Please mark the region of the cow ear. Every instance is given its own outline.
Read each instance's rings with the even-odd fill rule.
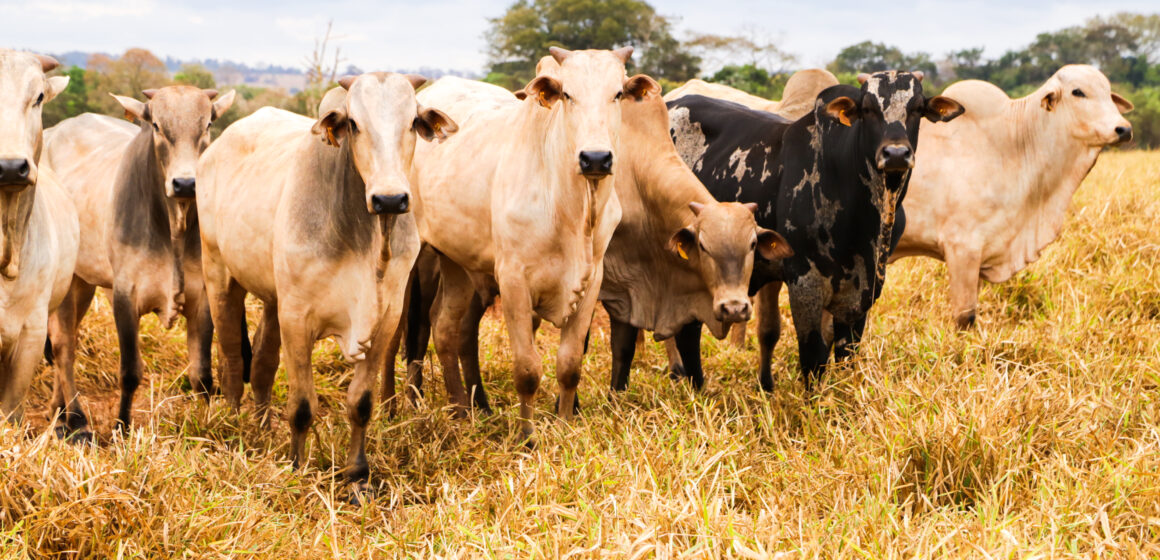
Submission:
[[[695,216],[699,216],[705,208],[705,205],[699,202],[691,201],[688,206]]]
[[[1059,92],[1049,92],[1042,98],[1041,103],[1041,107],[1047,111],[1052,111],[1058,101],[1059,97]]]
[[[338,87],[332,89],[325,94],[319,106],[319,118],[311,129],[312,133],[321,135],[324,143],[336,147],[340,147],[343,137],[348,133],[348,117],[346,109],[346,89]]]
[[[758,228],[757,239],[757,252],[764,258],[771,261],[784,259],[793,256],[794,253],[784,238],[774,231],[762,228]]]
[[[856,103],[850,97],[842,96],[828,103],[825,109],[828,114],[845,126],[851,126],[853,120],[855,120],[859,117]]]
[[[230,108],[235,99],[236,90],[230,90],[230,91],[218,98],[212,103],[213,107],[211,120],[216,120]]]
[[[943,96],[936,96],[926,100],[926,108],[924,116],[932,122],[948,122],[963,114],[966,110],[960,103],[950,98]]]
[[[43,72],[47,73],[55,69],[61,65],[55,58],[46,55],[38,54],[32,54],[40,62]]]
[[[549,76],[538,76],[524,88],[527,95],[538,102],[543,107],[550,108],[562,95],[562,85],[556,78]]]
[[[650,77],[642,74],[637,74],[625,81],[623,92],[625,96],[631,97],[637,101],[644,99],[649,94],[659,94],[661,90],[660,84]]]
[[[150,121],[150,114],[147,104],[130,97],[120,96],[110,93],[111,96],[121,105],[125,112],[125,118],[130,121]]]
[[[743,206],[752,213],[756,215],[759,208],[757,203],[751,202],[743,203]]]
[[[47,85],[44,102],[50,101],[66,89],[69,83],[70,79],[68,76],[55,76],[47,79]]]
[[[1113,92],[1111,96],[1114,103],[1121,114],[1127,113],[1134,109],[1133,103],[1125,98]]]
[[[685,227],[675,233],[668,242],[666,248],[684,260],[690,260],[690,254],[695,250],[696,244],[696,232],[690,227]]]
[[[413,123],[413,129],[422,137],[428,141],[436,140],[441,142],[453,134],[458,131],[458,126],[448,115],[434,108],[421,108]]]

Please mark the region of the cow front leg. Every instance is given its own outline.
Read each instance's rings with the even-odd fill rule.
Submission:
[[[823,304],[820,290],[807,286],[790,285],[789,293],[790,295],[791,311],[798,340],[799,358],[804,386],[807,392],[812,391],[814,385],[822,376],[829,358],[831,346],[824,337],[822,327]]]
[[[141,357],[138,338],[140,317],[135,300],[135,289],[115,286],[113,292],[113,314],[119,341],[120,355],[120,378],[121,390],[116,429],[126,435],[131,425],[132,405],[135,393],[140,384],[143,371],[143,361]]]
[[[434,318],[431,311],[440,307],[439,295],[441,291],[441,275],[439,271],[439,255],[426,246],[420,253],[412,272],[407,310],[407,324],[404,353],[407,370],[407,384],[409,398],[414,405],[423,395],[423,366],[431,337]]]
[[[488,414],[492,412],[486,392],[482,383],[479,355],[479,333],[480,323],[486,310],[479,295],[474,294],[460,324],[459,351],[459,358],[462,368],[467,392],[471,399],[472,406],[483,413]]]
[[[669,363],[669,374],[670,378],[675,380],[687,377],[687,375],[675,337],[671,337],[663,342]]]
[[[772,359],[773,351],[780,337],[781,325],[780,309],[778,304],[782,282],[772,282],[762,287],[758,292],[757,318],[759,349],[759,382],[761,389],[765,392],[772,392],[774,388],[774,381],[772,373]]]
[[[682,327],[674,337],[676,346],[685,369],[686,375],[691,381],[695,390],[701,390],[704,384],[704,377],[701,362],[700,348],[702,323],[698,321],[694,321]]]
[[[597,303],[603,272],[603,263],[599,263],[595,269],[588,286],[581,298],[576,310],[566,321],[561,331],[561,340],[557,355],[557,379],[559,390],[557,405],[557,413],[564,421],[570,421],[579,408],[577,390],[582,376],[581,367],[587,348],[591,325]]]
[[[92,438],[89,422],[81,406],[75,380],[75,364],[79,326],[90,305],[95,293],[95,287],[74,276],[68,293],[58,309],[49,317],[48,334],[51,353],[50,362],[53,366],[54,382],[52,407],[53,415],[59,415],[56,433],[58,437],[76,442],[89,442]]]
[[[389,341],[383,354],[382,381],[380,396],[380,401],[384,406],[387,415],[394,418],[397,407],[396,376],[395,363],[402,341],[404,330],[401,319]]]
[[[443,275],[439,309],[434,327],[434,334],[436,354],[442,367],[444,382],[450,403],[455,407],[454,414],[458,417],[464,417],[469,404],[463,385],[459,360],[461,326],[474,294],[474,289],[469,278],[463,269],[446,257],[441,257],[441,268]]]
[[[205,280],[206,298],[210,306],[212,319],[217,335],[221,372],[222,391],[229,406],[236,410],[240,407],[244,389],[245,356],[243,350],[243,339],[249,335],[244,328],[245,322],[245,289],[223,273],[216,274],[207,261]]]
[[[950,295],[952,315],[956,327],[961,330],[969,329],[975,324],[977,313],[977,305],[981,260],[981,250],[955,247],[947,251],[946,256],[947,267],[950,284]]]
[[[850,358],[857,350],[862,338],[866,323],[866,316],[863,316],[850,323],[844,323],[835,321],[833,326],[834,334],[833,351],[835,362],[841,362]]]
[[[612,357],[612,364],[610,380],[611,392],[620,392],[627,389],[629,382],[631,366],[635,355],[637,338],[640,330],[628,323],[617,321],[613,319],[610,323],[610,333]]]
[[[305,446],[309,430],[312,425],[318,404],[312,376],[311,351],[316,338],[306,329],[306,318],[299,314],[290,314],[279,309],[279,331],[285,350],[285,358],[288,377],[288,392],[286,408],[287,420],[291,429],[291,448],[290,457],[295,470],[306,464],[307,458]]]
[[[498,279],[501,298],[501,306],[509,336],[513,354],[513,379],[520,401],[521,433],[528,445],[533,446],[533,401],[542,377],[542,361],[534,341],[532,296],[521,273],[501,275]]]
[[[9,352],[1,367],[6,371],[0,372],[0,385],[2,389],[0,396],[0,417],[17,424],[22,419],[24,398],[30,385],[37,366],[42,356],[47,333],[47,317],[41,313],[41,319],[30,321],[25,325]]]
[[[397,328],[381,329],[365,359],[355,365],[352,379],[347,392],[346,409],[351,432],[346,464],[343,473],[351,491],[350,498],[353,503],[359,504],[365,491],[369,477],[369,467],[365,452],[368,426],[372,418],[374,407],[373,395],[377,376],[381,373],[378,369],[386,365],[388,344]],[[396,323],[399,317],[395,315]]]
[[[202,396],[208,401],[213,391],[212,361],[213,323],[208,299],[204,290],[194,294],[187,293],[187,300],[183,312],[186,318],[187,334],[187,347],[190,363],[188,376],[193,392]]]
[[[281,339],[279,321],[276,302],[264,302],[261,319],[255,334],[251,367],[251,385],[259,426],[268,427],[271,419],[270,408],[272,389],[280,360]]]

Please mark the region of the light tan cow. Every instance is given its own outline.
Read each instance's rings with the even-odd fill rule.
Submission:
[[[736,102],[752,109],[772,112],[793,121],[812,111],[817,94],[826,88],[840,83],[833,74],[823,69],[806,69],[794,73],[786,83],[781,101],[772,101],[728,86],[695,79],[689,81],[665,95],[664,100],[669,101],[688,95],[699,95]]]
[[[61,189],[42,157],[42,107],[67,87],[68,78],[45,76],[59,64],[51,57],[0,49],[0,417],[13,422],[19,421],[23,413],[23,399],[44,349],[49,313],[62,302],[68,290],[76,259],[78,240],[77,217],[72,203]]]
[[[405,284],[420,245],[413,215],[408,213],[414,181],[412,161],[418,138],[443,140],[456,131],[456,124],[442,112],[420,106],[413,90],[425,81],[422,77],[388,73],[370,73],[345,78],[321,100],[317,121],[274,108],[264,108],[230,126],[200,160],[199,172],[203,178],[198,199],[206,280],[223,363],[223,391],[230,404],[238,407],[243,393],[240,320],[247,291],[264,301],[265,309],[254,350],[251,384],[261,420],[266,422],[273,378],[278,364],[279,345],[284,346],[289,383],[286,411],[292,434],[291,458],[296,466],[306,461],[305,440],[318,406],[311,368],[311,351],[318,338],[335,336],[345,358],[356,363],[346,402],[352,432],[345,473],[357,498],[369,474],[365,454],[366,429],[372,414],[375,379],[384,364],[387,345],[399,323]]]
[[[66,427],[84,437],[89,425],[77,402],[74,367],[79,325],[98,287],[111,289],[113,310],[119,340],[121,393],[118,420],[119,430],[130,426],[133,398],[144,370],[138,343],[140,317],[156,312],[165,328],[173,327],[179,314],[187,319],[187,345],[190,358],[189,379],[194,391],[208,398],[212,388],[211,354],[213,329],[203,289],[198,221],[194,203],[197,159],[210,143],[209,125],[229,108],[234,98],[233,90],[219,97],[216,91],[184,86],[171,86],[143,92],[148,102],[114,95],[134,124],[103,115],[87,114],[65,120],[45,132],[45,154],[77,207],[82,235],[75,276],[67,299],[52,317],[50,335],[56,366],[57,406],[67,406]]]
[[[562,328],[557,358],[558,412],[565,421],[572,417],[584,343],[600,289],[605,251],[622,212],[610,176],[617,168],[622,97],[637,99],[659,91],[658,83],[645,76],[626,77],[624,65],[633,49],[610,51],[571,51],[555,48],[549,50],[561,67],[556,73],[538,75],[524,90],[528,98],[520,102],[508,94],[482,104],[459,91],[455,81],[441,80],[419,95],[424,102],[447,101],[446,108],[461,125],[460,133],[442,145],[421,147],[415,156],[419,174],[416,210],[421,237],[440,252],[443,289],[434,336],[437,352],[452,401],[464,409],[468,404],[458,368],[459,325],[477,291],[486,304],[498,291],[514,355],[513,375],[519,395],[523,434],[532,437],[532,401],[540,382],[543,367],[533,340],[533,318],[538,316]]]
[[[1112,92],[1107,78],[1091,65],[1067,65],[1055,73],[1041,88],[1026,97],[1011,100],[1002,90],[986,82],[972,80],[952,84],[944,93],[966,106],[966,114],[952,122],[935,126],[923,123],[921,153],[904,203],[907,225],[892,260],[910,256],[927,256],[946,261],[950,282],[952,314],[958,328],[968,328],[976,318],[978,279],[1001,283],[1037,259],[1042,249],[1057,238],[1072,196],[1104,148],[1131,139],[1131,126],[1120,114],[1131,110],[1132,103]]]

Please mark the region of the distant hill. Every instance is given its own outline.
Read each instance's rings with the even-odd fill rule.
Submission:
[[[273,65],[251,66],[244,63],[214,59],[179,59],[167,56],[163,60],[171,75],[177,72],[184,64],[200,64],[212,72],[218,85],[237,85],[242,84],[258,87],[282,89],[293,95],[306,86],[306,74],[302,68]],[[89,58],[94,54],[103,54],[114,60],[120,56],[103,53],[71,51],[52,55],[66,67],[77,66],[85,69]],[[448,74],[467,78],[479,78],[479,74],[465,71],[422,67],[418,69],[394,69],[398,72],[420,74],[432,80]],[[342,74],[355,74],[363,72],[358,68],[349,65]]]

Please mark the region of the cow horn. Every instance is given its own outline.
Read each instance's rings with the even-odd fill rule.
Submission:
[[[630,46],[626,46],[619,49],[614,50],[613,54],[619,58],[622,62],[627,63],[631,57],[634,51],[634,47]]]
[[[572,54],[569,50],[558,47],[550,47],[549,52],[556,62],[562,64],[566,58]]]
[[[924,78],[924,72],[920,70],[917,70],[912,72],[912,76],[913,74],[919,82],[922,82]]]
[[[413,89],[418,89],[428,81],[426,77],[416,74],[405,74],[404,77],[407,78],[413,87]]]
[[[211,100],[215,99],[219,92],[215,89],[203,89],[202,92]]]
[[[157,89],[146,89],[148,90],[143,90],[142,93],[147,99],[151,99],[155,96],[158,91]]]
[[[38,54],[34,54],[40,63],[43,72],[47,73],[55,69],[61,65],[55,58],[49,56]]]
[[[354,81],[359,77],[352,75],[342,76],[338,81],[338,84],[345,90],[349,90]]]
[[[864,84],[869,80],[870,76],[870,74],[866,73],[861,73],[857,75],[857,80],[860,84]]]

